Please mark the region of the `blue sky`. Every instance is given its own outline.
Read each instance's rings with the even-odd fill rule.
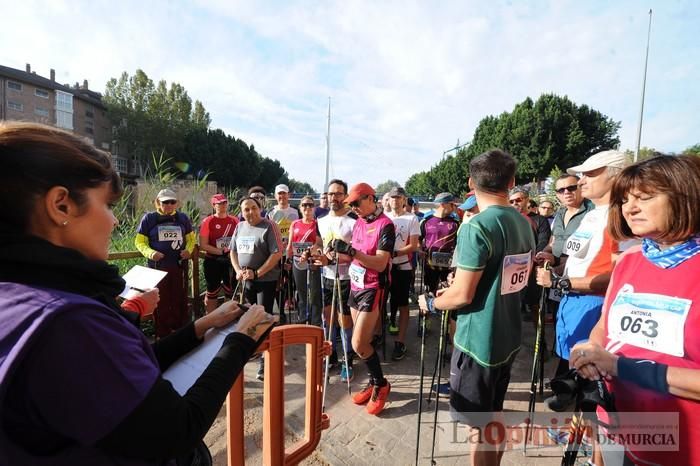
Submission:
[[[413,173],[431,168],[451,146],[468,141],[482,117],[507,111],[525,98],[553,92],[592,107],[622,123],[620,134],[623,149],[635,147],[649,9],[654,9],[642,144],[663,151],[679,151],[700,141],[700,33],[700,1],[440,1],[250,2],[222,0],[181,2],[32,1],[0,0],[3,22],[0,32],[0,64],[21,69],[29,62],[37,73],[46,76],[53,67],[61,83],[89,81],[91,88],[102,92],[108,79],[141,68],[153,79],[184,84],[192,98],[201,100],[212,115],[212,126],[253,144],[260,153],[280,160],[291,176],[320,189],[324,179],[327,106],[331,97],[331,175],[355,182],[366,181],[375,185],[390,178],[403,183]]]

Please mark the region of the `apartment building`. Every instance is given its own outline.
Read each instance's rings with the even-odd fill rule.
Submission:
[[[38,122],[51,125],[71,131],[90,140],[96,147],[108,151],[112,150],[112,136],[111,125],[106,114],[106,109],[101,100],[101,94],[89,89],[87,79],[80,86],[77,82],[72,86],[55,82],[55,70],[51,69],[49,78],[44,77],[31,70],[31,65],[27,64],[24,71],[0,65],[0,119]],[[115,165],[119,165],[119,160],[115,160]]]

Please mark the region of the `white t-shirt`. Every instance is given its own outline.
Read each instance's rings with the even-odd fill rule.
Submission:
[[[618,251],[618,244],[610,238],[607,228],[609,206],[605,206],[597,206],[592,210],[585,214],[579,226],[564,244],[563,253],[568,255],[565,273],[568,277],[584,277],[612,271],[612,254]]]
[[[272,210],[268,212],[267,217],[270,220],[274,222],[278,225],[282,239],[283,245],[283,250],[286,257],[286,249],[289,239],[289,231],[292,221],[299,219],[299,213],[297,209],[290,206],[290,207],[283,209],[276,205]]]
[[[395,228],[395,235],[394,252],[408,245],[411,236],[419,237],[420,233],[419,218],[412,213],[404,213],[400,216],[396,216],[392,212],[386,215],[393,221]],[[396,257],[392,259],[393,266],[401,270],[412,270],[410,254]]]
[[[356,220],[348,215],[337,216],[330,213],[316,220],[323,244],[324,249],[335,239],[340,239],[351,244],[353,230]],[[338,265],[338,272],[340,280],[350,280],[348,263]],[[326,266],[323,270],[324,277],[331,279],[335,279],[335,266]]]

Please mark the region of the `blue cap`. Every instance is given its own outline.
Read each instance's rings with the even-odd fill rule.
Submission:
[[[476,197],[473,195],[468,197],[465,201],[465,202],[458,206],[461,210],[467,211],[473,209],[477,204]]]
[[[454,197],[451,193],[447,192],[443,192],[436,195],[436,196],[433,202],[436,203],[449,203],[453,201]]]

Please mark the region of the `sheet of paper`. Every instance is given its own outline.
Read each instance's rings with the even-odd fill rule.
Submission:
[[[126,273],[123,277],[126,282],[126,286],[122,293],[119,296],[129,299],[139,292],[138,290],[144,290],[156,287],[159,282],[167,275],[167,272],[137,265],[136,265]]]
[[[203,343],[192,351],[179,359],[168,368],[163,374],[163,378],[170,381],[178,393],[184,395],[188,389],[192,386],[209,364],[220,348],[226,336],[230,333],[236,330],[237,322],[225,327],[208,331],[205,335]]]

